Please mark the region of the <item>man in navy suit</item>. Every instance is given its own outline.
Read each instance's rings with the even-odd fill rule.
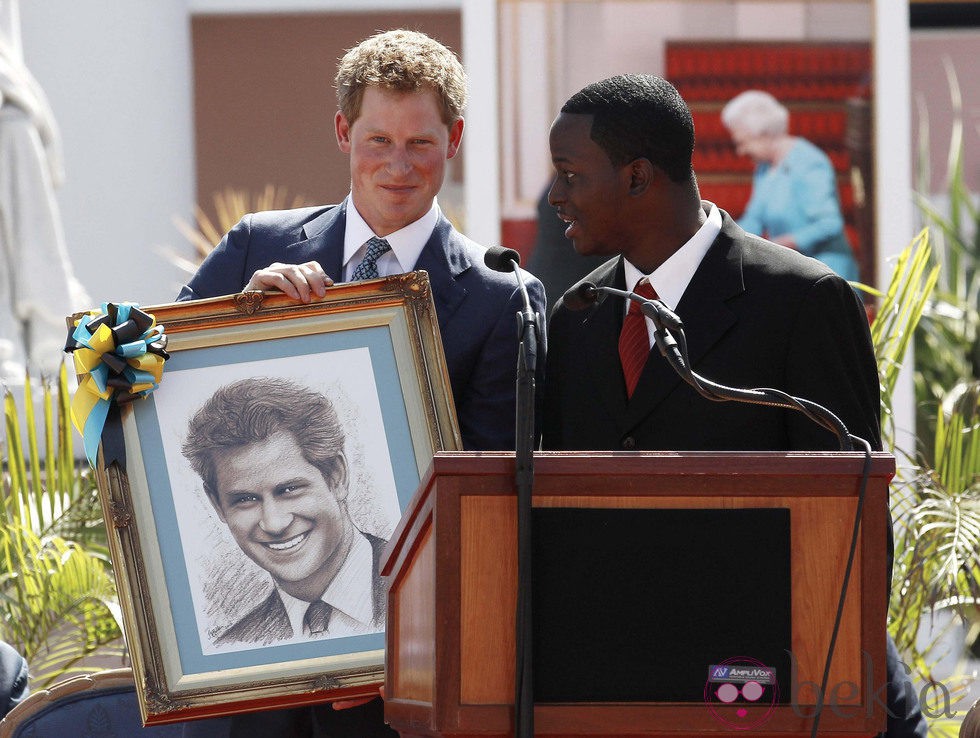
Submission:
[[[742,231],[726,213],[700,197],[691,163],[694,144],[694,124],[687,105],[669,82],[651,75],[622,75],[588,85],[566,102],[551,128],[550,143],[556,174],[548,198],[567,225],[566,235],[579,253],[612,257],[584,279],[595,284],[657,296],[683,319],[692,368],[706,378],[738,387],[772,387],[820,403],[839,416],[850,431],[880,450],[878,376],[864,308],[849,285],[822,263]],[[550,318],[542,447],[561,450],[836,450],[836,437],[799,413],[756,405],[706,400],[680,379],[653,347],[652,322],[620,298],[601,293],[594,304],[576,312],[559,299]],[[911,684],[900,671],[894,644],[888,639],[887,736],[925,736],[926,728]]]
[[[483,264],[484,248],[457,232],[441,212],[435,199],[444,179],[446,162],[458,152],[464,123],[461,112],[466,100],[466,76],[456,56],[441,44],[418,32],[392,31],[366,39],[342,58],[336,78],[339,108],[334,120],[338,146],[350,157],[351,193],[340,205],[251,214],[245,217],[227,234],[180,293],[178,300],[205,298],[252,289],[278,289],[301,301],[322,295],[329,284],[424,269],[429,275],[464,448],[471,450],[514,449],[517,327],[515,317],[522,304],[515,275],[494,272]],[[540,282],[525,273],[534,310],[544,314],[546,298]]]
[[[338,147],[350,157],[351,193],[340,205],[253,214],[242,219],[222,240],[177,298],[194,299],[236,293],[244,289],[279,290],[303,302],[322,295],[332,283],[397,274],[416,269],[428,271],[464,448],[468,450],[514,450],[517,347],[517,314],[523,305],[516,276],[492,271],[483,262],[485,249],[456,231],[443,215],[434,199],[443,182],[447,161],[457,155],[463,130],[462,110],[466,101],[466,78],[461,63],[449,49],[421,33],[400,30],[374,35],[346,53],[340,63],[336,79],[339,110],[334,117]],[[340,710],[325,708],[268,712],[207,723],[196,736],[304,736],[313,734],[357,738],[397,735],[383,724],[381,701]],[[525,275],[533,310],[544,314],[545,291],[538,280]],[[184,735],[196,734],[188,723]]]

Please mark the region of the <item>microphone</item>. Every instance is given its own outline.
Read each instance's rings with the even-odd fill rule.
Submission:
[[[580,311],[593,304],[598,300],[599,290],[592,282],[582,282],[568,289],[563,295],[562,300],[565,307],[573,311]]]
[[[514,263],[520,265],[520,254],[516,250],[506,248],[499,246],[491,246],[487,248],[484,258],[485,265],[491,269],[501,272],[510,272],[514,270]]]
[[[519,315],[518,319],[521,325],[521,335],[522,339],[526,330],[537,331],[537,317],[532,309],[522,271],[519,266],[521,257],[516,250],[498,246],[489,246],[486,251],[484,257],[485,265],[493,270],[505,273],[513,273],[517,279],[522,298],[524,309],[523,313]],[[532,347],[532,358],[536,354],[536,347]]]
[[[573,311],[578,311],[590,306],[597,301],[600,293],[613,294],[633,301],[639,304],[644,315],[651,318],[656,326],[679,331],[683,330],[683,324],[679,316],[668,308],[662,301],[647,299],[633,292],[629,292],[605,286],[597,286],[593,283],[586,281],[573,286],[563,294],[562,300],[565,307]]]

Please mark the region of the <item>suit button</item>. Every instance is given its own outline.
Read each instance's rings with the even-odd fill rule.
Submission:
[[[622,444],[622,448],[625,450],[634,450],[636,446],[636,442],[634,438],[630,436],[628,436],[623,439]]]

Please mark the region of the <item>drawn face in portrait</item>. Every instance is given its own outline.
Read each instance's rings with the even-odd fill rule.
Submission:
[[[322,471],[307,460],[296,438],[290,432],[280,431],[264,440],[234,449],[225,449],[215,454],[217,490],[211,500],[218,515],[247,556],[272,575],[279,587],[294,597],[310,601],[317,599],[331,582],[350,551],[354,529],[347,510],[347,470],[343,455],[339,455]]]

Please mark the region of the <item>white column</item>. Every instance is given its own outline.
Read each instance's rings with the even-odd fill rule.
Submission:
[[[465,114],[465,129],[463,143],[465,158],[464,186],[466,220],[464,230],[469,237],[484,245],[498,244],[500,240],[500,212],[499,109],[497,8],[495,0],[462,0],[462,53],[469,80],[469,101]]]
[[[908,245],[913,235],[911,192],[911,140],[909,23],[908,0],[877,0],[874,4],[874,131],[875,135],[874,156],[876,196],[875,220],[877,236],[878,268],[878,284],[886,287],[894,265],[894,257]],[[892,399],[896,425],[896,444],[909,453],[914,450],[915,431],[914,390],[912,380],[912,364],[914,359],[911,346]]]
[[[190,36],[186,0],[162,2],[111,2],[107,0],[48,0],[21,3],[22,37],[25,60],[45,92],[62,133],[65,157],[65,184],[57,191],[67,246],[77,276],[95,302],[131,300],[147,305],[170,301],[185,278],[169,260],[154,250],[164,245],[188,253],[190,249],[171,221],[175,214],[189,219],[195,201]]]

